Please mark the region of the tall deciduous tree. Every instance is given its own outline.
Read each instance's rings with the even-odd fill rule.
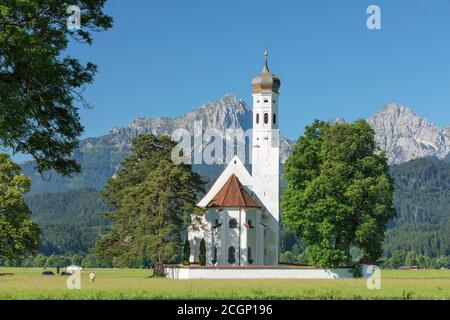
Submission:
[[[190,222],[191,215],[196,211],[195,204],[198,193],[203,191],[203,182],[198,174],[192,172],[191,166],[183,164],[175,165],[171,160],[171,153],[176,144],[167,137],[158,138],[153,135],[143,135],[133,140],[132,155],[125,159],[120,170],[114,178],[108,180],[104,193],[107,199],[117,210],[106,215],[113,221],[113,227],[108,234],[100,238],[94,251],[99,258],[112,261],[116,266],[141,265],[150,262],[154,264],[156,274],[161,274],[163,263],[171,262],[182,256],[182,234]]]
[[[64,0],[7,0],[0,3],[0,145],[15,152],[32,154],[37,163],[37,167],[40,172],[51,169],[66,175],[80,170],[79,166],[71,157],[72,150],[77,146],[79,137],[83,130],[79,117],[77,102],[87,106],[82,94],[84,86],[92,82],[98,67],[91,63],[82,64],[75,58],[64,54],[70,38],[86,43],[92,43],[91,32],[105,30],[112,26],[112,19],[103,13],[102,9],[106,0],[72,0],[69,5],[79,6],[81,15],[81,30],[68,31],[67,21],[71,13],[67,13],[69,4]]]
[[[30,179],[20,172],[20,166],[11,161],[7,154],[0,153],[0,260],[19,260],[29,254],[33,254],[37,253],[39,242],[39,230],[36,224],[30,219],[30,212],[24,200],[24,194],[30,190]]]
[[[319,266],[336,267],[352,263],[350,248],[358,248],[365,261],[376,262],[382,254],[382,245],[388,220],[394,217],[393,200],[394,185],[389,173],[389,168],[385,154],[378,149],[374,140],[374,132],[366,121],[359,120],[352,124],[331,124],[315,120],[313,124],[307,127],[304,135],[299,138],[292,154],[285,164],[285,177],[288,183],[282,199],[283,221],[288,227],[296,232],[299,238],[308,246],[306,250],[309,262]]]

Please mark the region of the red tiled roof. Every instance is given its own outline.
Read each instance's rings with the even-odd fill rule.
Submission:
[[[234,174],[233,174],[222,187],[213,198],[206,206],[207,208],[212,207],[251,207],[260,208],[260,206],[256,200],[252,197]]]

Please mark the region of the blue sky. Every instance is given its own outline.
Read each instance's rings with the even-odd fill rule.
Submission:
[[[226,93],[234,93],[249,103],[251,96],[251,78],[262,69],[264,48],[269,48],[269,63],[272,71],[281,78],[280,129],[288,138],[296,138],[315,117],[326,120],[341,116],[349,120],[368,117],[390,102],[402,103],[442,127],[450,125],[450,0],[413,1],[409,0],[382,1],[346,0],[337,1],[259,0],[189,0],[172,0],[130,1],[110,0],[105,11],[114,17],[115,23],[111,30],[95,35],[94,45],[89,46],[72,43],[68,52],[84,61],[91,61],[99,65],[99,71],[94,84],[87,87],[86,96],[95,108],[81,111],[82,120],[86,130],[83,137],[103,135],[113,126],[125,126],[138,116],[177,116],[192,110],[206,101],[218,99]],[[382,30],[368,30],[366,26],[367,8],[371,3],[381,6]]]

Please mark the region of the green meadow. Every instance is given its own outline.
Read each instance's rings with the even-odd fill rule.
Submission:
[[[155,278],[150,277],[151,271],[147,270],[125,269],[100,269],[82,270],[81,290],[69,290],[66,286],[66,276],[43,276],[40,269],[12,268],[0,268],[0,299],[450,299],[450,270],[382,270],[381,290],[368,290],[365,279],[304,280],[178,280]],[[89,283],[89,274],[92,270],[96,273],[97,277],[94,283]]]

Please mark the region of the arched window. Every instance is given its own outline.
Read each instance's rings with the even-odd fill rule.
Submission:
[[[236,250],[233,246],[231,247],[229,247],[228,252],[228,261],[231,265],[232,264],[236,262],[236,256],[235,258]]]
[[[233,228],[237,228],[238,222],[237,224],[237,220],[233,218],[234,219],[230,219],[229,223],[229,227],[233,229]]]
[[[264,123],[267,124],[268,122],[268,113],[264,113]]]
[[[256,116],[256,124],[259,124],[259,113],[257,113]]]
[[[273,114],[273,124],[276,124],[276,114]]]
[[[249,264],[252,264],[254,261],[252,257],[252,254],[251,247],[248,247],[248,260]]]
[[[214,247],[213,251],[213,255],[212,264],[216,264],[217,260],[217,247]]]

